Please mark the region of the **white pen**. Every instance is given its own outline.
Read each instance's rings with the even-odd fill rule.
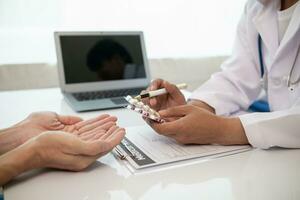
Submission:
[[[168,93],[167,92],[165,88],[161,88],[163,89],[160,89],[152,91],[147,92],[143,94],[141,94],[133,98],[138,99],[149,98],[161,95]],[[175,85],[178,87],[176,88],[183,89],[187,88],[187,84],[186,83],[183,83]]]

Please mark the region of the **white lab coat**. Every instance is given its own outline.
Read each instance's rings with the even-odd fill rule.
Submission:
[[[263,3],[256,0],[249,0],[246,5],[244,12],[238,25],[234,48],[231,57],[221,65],[222,71],[215,74],[204,84],[194,91],[190,99],[196,99],[204,101],[215,109],[216,114],[228,116],[242,110],[247,110],[250,105],[257,99],[263,88],[260,77],[260,69],[257,40],[259,32],[262,38],[262,46],[266,77],[264,83],[271,112],[269,113],[250,113],[239,116],[250,144],[255,147],[268,148],[275,146],[294,148],[300,148],[300,83],[292,93],[287,87],[286,81],[289,74],[298,49],[300,44],[300,3],[296,8],[287,30],[280,44],[278,39],[277,12],[280,0],[267,1]],[[292,80],[293,82],[300,77],[300,54],[295,64]]]

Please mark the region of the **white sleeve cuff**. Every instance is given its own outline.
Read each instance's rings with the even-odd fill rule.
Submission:
[[[276,111],[265,113],[255,113],[247,114],[239,116],[249,142],[252,146],[261,148],[266,149],[271,147],[296,148],[300,148],[300,134],[297,128],[300,120],[300,107],[296,107],[286,110]]]
[[[257,119],[258,116],[256,115],[259,113],[249,113],[251,114],[240,115],[239,118],[242,124],[247,138],[250,144],[254,147],[258,147],[264,149],[270,148],[269,147],[264,140],[262,132],[260,130],[258,123],[253,123],[258,120]]]

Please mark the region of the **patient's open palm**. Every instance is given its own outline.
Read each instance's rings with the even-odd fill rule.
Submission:
[[[27,140],[40,134],[46,131],[62,131],[70,133],[77,135],[81,138],[85,139],[92,138],[96,133],[103,132],[103,134],[110,128],[116,124],[117,118],[112,116],[106,115],[101,115],[97,117],[87,120],[82,120],[81,118],[74,116],[67,116],[59,115],[53,112],[39,112],[29,115],[25,120],[15,125],[23,128],[19,133],[19,137],[22,143],[26,142]]]

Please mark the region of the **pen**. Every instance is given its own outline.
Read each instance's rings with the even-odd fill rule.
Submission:
[[[131,157],[135,157],[135,155],[128,146],[128,144],[126,142],[122,141],[121,142],[121,143],[125,149],[129,152],[129,156]]]
[[[163,89],[160,89],[152,91],[147,92],[143,94],[141,94],[133,98],[138,99],[149,98],[161,95],[168,93],[167,92],[165,88],[161,88]],[[186,83],[183,83],[175,85],[178,87],[176,88],[183,89],[187,88],[187,84]]]
[[[114,147],[114,151],[121,160],[123,160],[127,158],[121,153],[123,152],[119,152],[121,151],[116,147],[115,149]]]

